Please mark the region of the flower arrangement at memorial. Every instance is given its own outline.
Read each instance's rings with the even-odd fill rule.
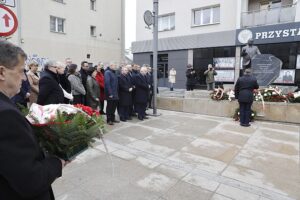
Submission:
[[[86,149],[93,143],[95,138],[101,138],[104,130],[104,121],[98,112],[89,107],[81,105],[57,104],[42,106],[35,104],[33,104],[30,108],[28,115],[26,117],[30,122],[37,138],[42,148],[48,153],[52,155],[55,155],[65,160],[70,160]]]
[[[269,88],[261,89],[254,93],[254,100],[257,101],[261,101],[262,99],[266,102],[288,102],[288,99],[286,95],[283,95],[281,90],[277,87],[272,87],[270,86]]]
[[[289,101],[289,102],[294,103],[300,103],[300,90],[299,92],[289,93],[287,96],[287,97]]]
[[[212,100],[220,101],[221,100],[228,100],[229,96],[228,98],[228,95],[223,88],[219,87],[217,89],[213,89],[215,90],[210,94]]]
[[[235,121],[239,121],[240,119],[240,110],[238,107],[235,111],[234,116],[233,117]],[[253,122],[257,116],[257,112],[253,110],[251,110],[251,114],[250,118],[251,122]]]

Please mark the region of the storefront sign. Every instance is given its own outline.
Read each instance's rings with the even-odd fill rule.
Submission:
[[[234,70],[216,70],[217,74],[215,77],[215,81],[218,82],[234,82]]]
[[[275,55],[267,54],[263,54],[259,55],[256,55],[251,61],[251,66],[253,74],[257,79],[259,85],[262,86],[268,86],[274,82],[279,76],[282,65],[282,61],[274,56]]]
[[[216,69],[223,68],[221,69],[228,68],[234,68],[235,66],[235,57],[225,57],[221,58],[213,58],[213,62]]]
[[[274,25],[256,27],[252,28],[242,29],[237,30],[236,37],[236,45],[245,45],[250,38],[253,38],[255,44],[277,43],[288,42],[300,41],[300,22],[295,22],[297,23],[289,23]]]

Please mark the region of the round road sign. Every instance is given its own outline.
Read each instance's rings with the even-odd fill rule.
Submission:
[[[6,37],[12,35],[17,29],[18,25],[18,21],[16,16],[13,12],[13,11],[3,5],[0,5],[0,37]]]

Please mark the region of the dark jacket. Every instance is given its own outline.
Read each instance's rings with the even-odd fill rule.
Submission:
[[[193,69],[187,69],[186,72],[186,76],[187,80],[186,85],[196,85],[197,82],[196,77],[197,76],[196,73],[191,73],[196,71]]]
[[[87,82],[88,72],[84,70],[81,68],[79,72],[80,72],[81,77],[83,86],[84,86],[85,90],[87,90]]]
[[[59,82],[62,87],[66,92],[71,93],[71,84],[68,79],[67,74],[59,74],[58,77]],[[64,99],[64,103],[68,104],[70,101],[69,99],[65,98]]]
[[[239,102],[244,103],[249,103],[253,102],[253,90],[259,88],[259,86],[255,77],[250,75],[244,75],[237,80],[235,87],[235,98],[238,99]]]
[[[129,91],[130,88],[133,88],[133,86],[131,82],[129,74],[125,76],[124,75],[120,75],[118,78],[119,90],[119,105],[122,106],[127,106],[132,105],[132,91]]]
[[[118,94],[118,79],[117,75],[116,75],[114,70],[112,70],[109,68],[107,68],[104,75],[105,85],[105,95],[107,100],[117,100],[119,99]],[[110,96],[114,96],[112,98],[108,97]]]
[[[149,91],[150,90],[149,86],[150,86],[147,81],[147,76],[144,76],[141,74],[134,76],[134,80],[136,89],[135,100],[136,103],[144,104],[147,103],[148,99]]]
[[[98,105],[99,105],[100,91],[100,87],[97,81],[93,77],[89,76],[88,75],[87,82],[87,105],[91,107],[96,110]],[[96,100],[98,97],[98,101]]]
[[[59,84],[59,80],[57,74],[54,73],[48,70],[45,70],[42,74],[39,83],[39,92],[38,97],[37,104],[41,105],[56,104],[64,103],[64,96],[63,91]]]
[[[12,101],[16,104],[20,104],[25,106],[27,103],[26,94],[29,93],[30,93],[30,84],[28,80],[28,78],[26,72],[24,72],[26,77],[26,78],[27,79],[22,81],[22,85],[20,89],[20,92],[18,94],[11,98]]]
[[[60,177],[62,173],[62,165],[60,160],[55,157],[45,157],[40,148],[33,134],[33,132],[29,123],[26,119],[9,99],[4,94],[0,93],[0,128],[1,126],[0,140],[0,200],[53,200],[54,198],[51,185],[57,177]]]

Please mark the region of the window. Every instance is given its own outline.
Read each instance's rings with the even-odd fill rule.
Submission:
[[[220,7],[219,5],[217,6],[209,7],[198,9],[193,10],[193,26],[198,26],[212,24],[220,23]]]
[[[159,16],[158,23],[158,30],[161,31],[165,31],[174,30],[175,28],[175,14],[174,13],[170,14],[161,16]]]
[[[90,9],[95,11],[96,9],[96,0],[90,0]]]
[[[96,37],[96,26],[90,26],[90,35],[94,37]]]
[[[64,27],[65,19],[52,16],[50,16],[50,31],[53,32],[64,33]]]
[[[52,0],[60,3],[64,3],[64,0]]]

